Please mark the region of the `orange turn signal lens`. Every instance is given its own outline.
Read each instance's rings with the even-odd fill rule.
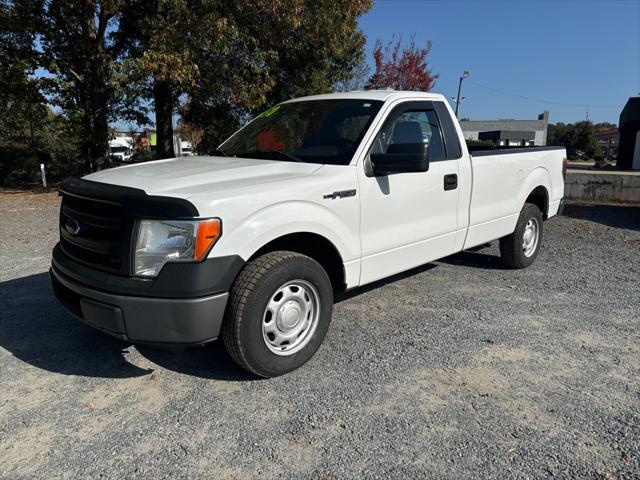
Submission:
[[[195,261],[202,261],[208,253],[217,240],[221,237],[222,229],[221,221],[217,219],[210,219],[198,223],[195,247]]]

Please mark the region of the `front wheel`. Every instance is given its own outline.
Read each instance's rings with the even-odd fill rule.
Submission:
[[[333,295],[331,283],[326,272],[315,260],[298,253],[287,251],[277,251],[268,253],[249,262],[237,277],[232,288],[222,330],[223,341],[228,352],[239,365],[258,376],[273,377],[292,371],[307,362],[315,353],[324,339],[330,323],[333,305]]]
[[[518,219],[514,233],[500,239],[500,251],[503,262],[508,266],[519,269],[527,267],[533,263],[539,252],[542,241],[543,233],[543,217],[539,207],[534,204],[529,203],[525,203]]]

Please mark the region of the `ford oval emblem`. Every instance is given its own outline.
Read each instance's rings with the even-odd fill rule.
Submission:
[[[81,226],[79,222],[76,219],[72,218],[68,218],[65,225],[67,231],[73,235],[77,235],[80,231],[81,230]]]

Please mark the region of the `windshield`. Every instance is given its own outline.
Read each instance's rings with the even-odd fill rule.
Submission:
[[[370,100],[333,99],[331,100],[313,100],[280,104],[266,111],[222,144],[218,150],[219,154],[231,156],[340,165],[348,165],[361,140],[383,102]]]
[[[110,147],[111,154],[112,153],[126,153],[128,152],[128,148],[126,147]]]

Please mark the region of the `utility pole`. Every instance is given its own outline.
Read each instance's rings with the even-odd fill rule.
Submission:
[[[456,118],[458,118],[458,114],[460,101],[461,89],[463,79],[468,78],[470,74],[470,72],[465,70],[459,80],[459,84],[457,93],[456,102],[455,112]]]
[[[589,121],[589,107],[587,104],[586,109],[586,119],[584,120]]]

